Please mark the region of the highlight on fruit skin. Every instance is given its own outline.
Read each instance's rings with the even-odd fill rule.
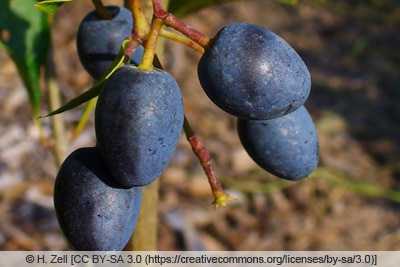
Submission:
[[[97,141],[97,145],[108,169],[115,179],[126,186],[143,186],[152,182],[159,176],[169,163],[176,148],[182,132],[184,116],[183,102],[179,87],[174,78],[167,72],[157,68],[147,71],[142,70],[132,65],[127,65],[117,70],[106,82],[98,98],[95,113],[95,130]]]
[[[295,111],[289,114],[279,118],[268,120],[250,120],[238,119],[237,124],[237,129],[241,143],[251,158],[261,167],[267,171],[281,178],[297,181],[302,179],[310,175],[317,165],[319,160],[319,146],[317,133],[311,117],[306,108],[302,106]]]
[[[107,170],[98,150],[94,147],[87,147],[78,149],[71,153],[65,160],[60,168],[56,178],[54,190],[54,204],[57,217],[60,227],[69,243],[77,250],[86,251],[121,251],[125,246],[129,240],[136,226],[140,210],[142,198],[142,192],[140,187],[135,187],[128,189],[117,182]]]
[[[276,118],[292,112],[304,104],[310,92],[311,84],[311,77],[306,65],[296,51],[283,39],[269,30],[256,25],[245,23],[232,23],[222,28],[212,40],[208,48],[201,58],[198,64],[198,76],[202,87],[209,98],[221,109],[234,116],[246,119],[258,119],[262,120]]]

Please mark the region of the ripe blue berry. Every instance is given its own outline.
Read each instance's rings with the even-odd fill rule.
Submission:
[[[115,181],[107,169],[97,149],[93,147],[91,148],[80,148],[69,155],[63,163],[56,178],[54,192],[54,201],[55,209],[60,226],[67,239],[75,249],[89,251],[107,251],[112,250],[119,251],[123,249],[132,235],[138,219],[141,203],[141,188],[135,187],[128,189]]]
[[[264,169],[279,177],[291,180],[299,180],[308,176],[317,167],[319,156],[319,147],[317,134],[312,119],[304,106],[302,106],[295,111],[282,117],[269,120],[252,120],[238,119],[237,128],[242,145],[253,160]]]
[[[96,11],[93,11],[86,15],[80,24],[77,35],[77,49],[80,60],[83,66],[92,77],[97,80],[106,72],[116,57],[121,47],[122,41],[131,34],[133,25],[132,13],[126,8],[118,6],[107,6],[106,8],[110,11],[113,17],[112,20],[103,20],[98,17]],[[143,46],[138,46],[131,58],[131,63],[138,65],[140,62],[144,52]]]
[[[310,74],[304,62],[293,48],[285,41],[274,33],[264,28],[255,25],[244,23],[235,23],[226,26],[220,30],[213,40],[209,48],[199,61],[198,68],[198,74],[199,80],[205,92],[212,101],[223,110],[235,116],[246,119],[259,119],[264,120],[279,117],[294,111],[304,103],[308,97],[311,85]]]
[[[182,98],[179,87],[173,77],[165,71],[158,69],[145,71],[130,65],[118,69],[106,82],[99,96],[95,113],[95,128],[97,140],[97,145],[112,175],[121,183],[127,186],[142,186],[150,183],[158,177],[170,161],[178,143],[182,131],[184,114]]]

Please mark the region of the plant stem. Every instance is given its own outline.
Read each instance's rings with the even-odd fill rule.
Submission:
[[[210,40],[207,36],[193,28],[188,25],[164,9],[163,8],[160,0],[153,0],[154,13],[154,17],[158,18],[163,20],[165,25],[169,26],[180,32],[201,46],[206,49],[210,44]]]
[[[184,126],[183,126],[186,137],[194,153],[198,158],[205,173],[207,177],[213,194],[215,199],[212,203],[216,209],[219,206],[226,207],[226,201],[234,200],[235,199],[225,192],[222,186],[217,179],[214,172],[213,167],[213,162],[211,157],[209,153],[205,147],[200,141],[197,136],[194,132],[189,122],[185,115],[184,120]]]
[[[144,52],[142,60],[138,67],[140,69],[145,70],[149,70],[153,69],[153,64],[155,52],[157,45],[157,41],[162,27],[164,22],[160,19],[154,17],[152,20],[151,26],[150,33],[147,40],[145,42],[144,49],[145,47]]]
[[[157,236],[158,224],[158,212],[159,190],[159,179],[157,179],[149,185],[142,187],[142,202],[141,209],[138,221],[134,232],[130,240],[124,249],[124,250],[129,251],[157,251],[157,242],[158,234]]]
[[[150,31],[149,21],[146,17],[142,8],[142,6],[140,0],[130,0],[129,4],[132,14],[134,22],[134,26],[132,30],[132,35],[133,39],[139,40],[143,40],[147,39],[147,37]]]
[[[99,18],[103,20],[111,20],[113,17],[110,11],[106,8],[104,6],[101,0],[92,0],[92,2],[94,5]]]
[[[210,38],[205,35],[202,33],[196,30],[182,21],[180,20],[170,13],[168,13],[168,15],[165,19],[164,24],[165,22],[165,25],[169,26],[180,32],[201,46],[206,49],[209,47],[210,43]]]
[[[164,37],[169,39],[183,44],[197,51],[202,54],[205,52],[205,49],[197,43],[190,39],[184,36],[178,35],[177,33],[168,31],[164,29],[161,29],[160,36]]]
[[[60,94],[60,90],[58,85],[53,57],[52,47],[50,47],[49,52],[47,59],[46,66],[46,74],[45,79],[49,97],[49,104],[50,110],[54,110],[61,105]],[[54,138],[55,141],[54,148],[56,163],[60,167],[66,155],[67,146],[65,130],[64,122],[62,114],[58,116],[52,116],[51,119]]]
[[[80,119],[79,120],[77,125],[74,130],[72,134],[72,139],[74,139],[78,137],[81,134],[89,119],[91,114],[95,107],[97,102],[97,97],[90,99],[82,114]]]

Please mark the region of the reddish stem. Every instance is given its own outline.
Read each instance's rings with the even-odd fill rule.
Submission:
[[[190,125],[185,115],[184,120],[184,130],[188,141],[194,153],[198,158],[205,173],[207,177],[215,199],[213,203],[216,208],[220,205],[224,207],[226,201],[234,199],[226,193],[222,186],[218,181],[215,175],[213,167],[213,162],[211,157],[209,153],[205,147],[200,141],[197,136],[194,132]]]
[[[215,176],[215,172],[214,172],[212,163],[213,163],[212,159],[209,153],[205,147],[200,141],[197,136],[198,135],[193,134],[192,136],[188,137],[187,138],[191,146],[193,151],[199,159],[200,162],[208,178],[211,187],[213,192],[222,192],[224,191],[221,185],[217,180]]]
[[[225,192],[222,186],[217,179],[214,172],[212,159],[209,153],[205,147],[200,141],[195,133],[185,115],[183,128],[187,139],[194,153],[198,158],[207,177],[214,197],[213,203],[215,208],[219,206],[225,207],[227,201],[235,199]],[[155,42],[161,30],[161,26],[164,24],[172,27],[186,36],[199,45],[205,48],[209,45],[210,39],[203,34],[192,28],[163,9],[162,5],[160,0],[152,0],[153,8],[153,14],[152,27],[148,39],[145,43],[145,52],[144,59],[145,57],[148,48],[152,47],[151,41],[154,34]],[[143,59],[142,62],[139,66],[139,69],[144,63]]]
[[[167,16],[168,12],[166,11],[165,10],[162,5],[161,0],[152,0],[153,10],[153,16],[160,19],[164,19]]]
[[[207,36],[193,28],[177,18],[172,14],[166,11],[162,6],[160,0],[153,0],[153,8],[154,12],[153,16],[163,20],[165,25],[169,26],[180,32],[189,38],[203,47],[206,48],[209,46],[210,40]]]
[[[186,36],[206,49],[209,45],[210,41],[210,38],[180,20],[170,13],[169,12],[164,21],[165,25],[169,26],[180,32]]]

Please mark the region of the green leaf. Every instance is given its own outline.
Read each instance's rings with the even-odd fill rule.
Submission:
[[[126,47],[130,44],[131,40],[124,40],[122,43],[121,48],[116,58],[103,76],[103,77],[98,80],[95,85],[83,93],[77,96],[59,108],[47,114],[38,118],[42,118],[59,114],[66,111],[76,107],[98,96],[101,90],[103,85],[108,78],[118,69],[123,62],[125,57],[125,53]]]
[[[170,0],[169,7],[169,11],[173,14],[178,17],[182,17],[188,14],[199,10],[206,7],[214,5],[226,3],[235,1],[237,0],[189,0],[191,1],[185,0]],[[285,4],[295,4],[299,1],[297,0],[274,0]]]
[[[72,99],[66,103],[66,104],[55,110],[47,114],[48,115],[41,116],[38,118],[42,118],[59,114],[76,107],[98,96],[105,81],[106,80],[101,80],[98,82],[92,87],[88,90]]]
[[[65,3],[75,1],[73,0],[45,0],[41,1],[38,1],[34,6],[41,11],[42,11],[49,14],[54,14],[58,9],[61,5]]]
[[[49,50],[50,44],[50,33],[49,24],[47,19],[47,15],[34,8],[35,0],[0,0],[0,46],[5,50],[15,63],[21,78],[27,91],[34,116],[39,114],[41,91],[39,84],[40,70],[41,66],[45,64]]]

